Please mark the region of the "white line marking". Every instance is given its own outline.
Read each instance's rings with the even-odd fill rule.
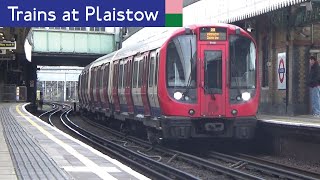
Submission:
[[[286,125],[291,125],[303,127],[311,127],[320,128],[320,125],[318,124],[309,123],[305,122],[301,123],[295,122],[290,122],[286,121],[286,122],[280,120],[276,120],[260,119],[259,121],[265,122],[268,123],[272,123]]]
[[[75,167],[73,166],[66,166],[64,167],[63,167],[66,171],[71,172],[91,172],[90,169],[86,168],[88,167],[82,166]],[[100,167],[100,168],[109,173],[114,173],[121,172],[120,170],[115,167]]]

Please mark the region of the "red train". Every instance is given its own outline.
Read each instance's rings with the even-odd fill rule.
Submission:
[[[210,25],[195,25],[182,28],[147,28],[140,30],[145,32],[140,39],[133,36],[137,41],[131,46],[126,47],[98,59],[86,67],[79,77],[79,95],[80,111],[96,115],[105,121],[116,120],[131,131],[135,131],[138,126],[146,130],[149,140],[154,141],[161,139],[215,138],[232,138],[249,139],[254,136],[260,92],[257,51],[255,40],[244,30],[234,25],[226,24],[214,24]]]

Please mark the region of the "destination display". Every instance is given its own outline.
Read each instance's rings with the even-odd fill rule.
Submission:
[[[0,49],[16,49],[16,42],[4,41],[0,41]]]
[[[200,40],[208,41],[219,40],[226,40],[227,38],[227,30],[226,28],[212,27],[202,27],[204,28],[200,28]]]

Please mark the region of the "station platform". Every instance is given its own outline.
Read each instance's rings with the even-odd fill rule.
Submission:
[[[264,123],[281,125],[290,126],[300,127],[313,128],[320,128],[320,118],[316,117],[311,116],[313,115],[308,115],[290,116],[282,116],[264,115],[258,115],[257,117],[259,122],[263,122]]]
[[[91,180],[106,179],[110,180],[115,179],[150,179],[145,176],[135,171],[129,167],[114,159],[98,151],[63,132],[51,126],[29,113],[25,108],[26,104],[18,103],[0,103],[0,179],[6,180],[27,179],[55,179],[64,180],[62,179]]]

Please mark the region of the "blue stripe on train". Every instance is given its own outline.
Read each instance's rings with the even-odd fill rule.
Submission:
[[[151,107],[151,115],[157,117],[161,116],[161,112],[160,108],[156,107]]]
[[[125,104],[120,104],[120,111],[123,112],[128,112],[128,106]]]
[[[134,113],[137,114],[144,114],[144,107],[142,106],[134,106]]]

